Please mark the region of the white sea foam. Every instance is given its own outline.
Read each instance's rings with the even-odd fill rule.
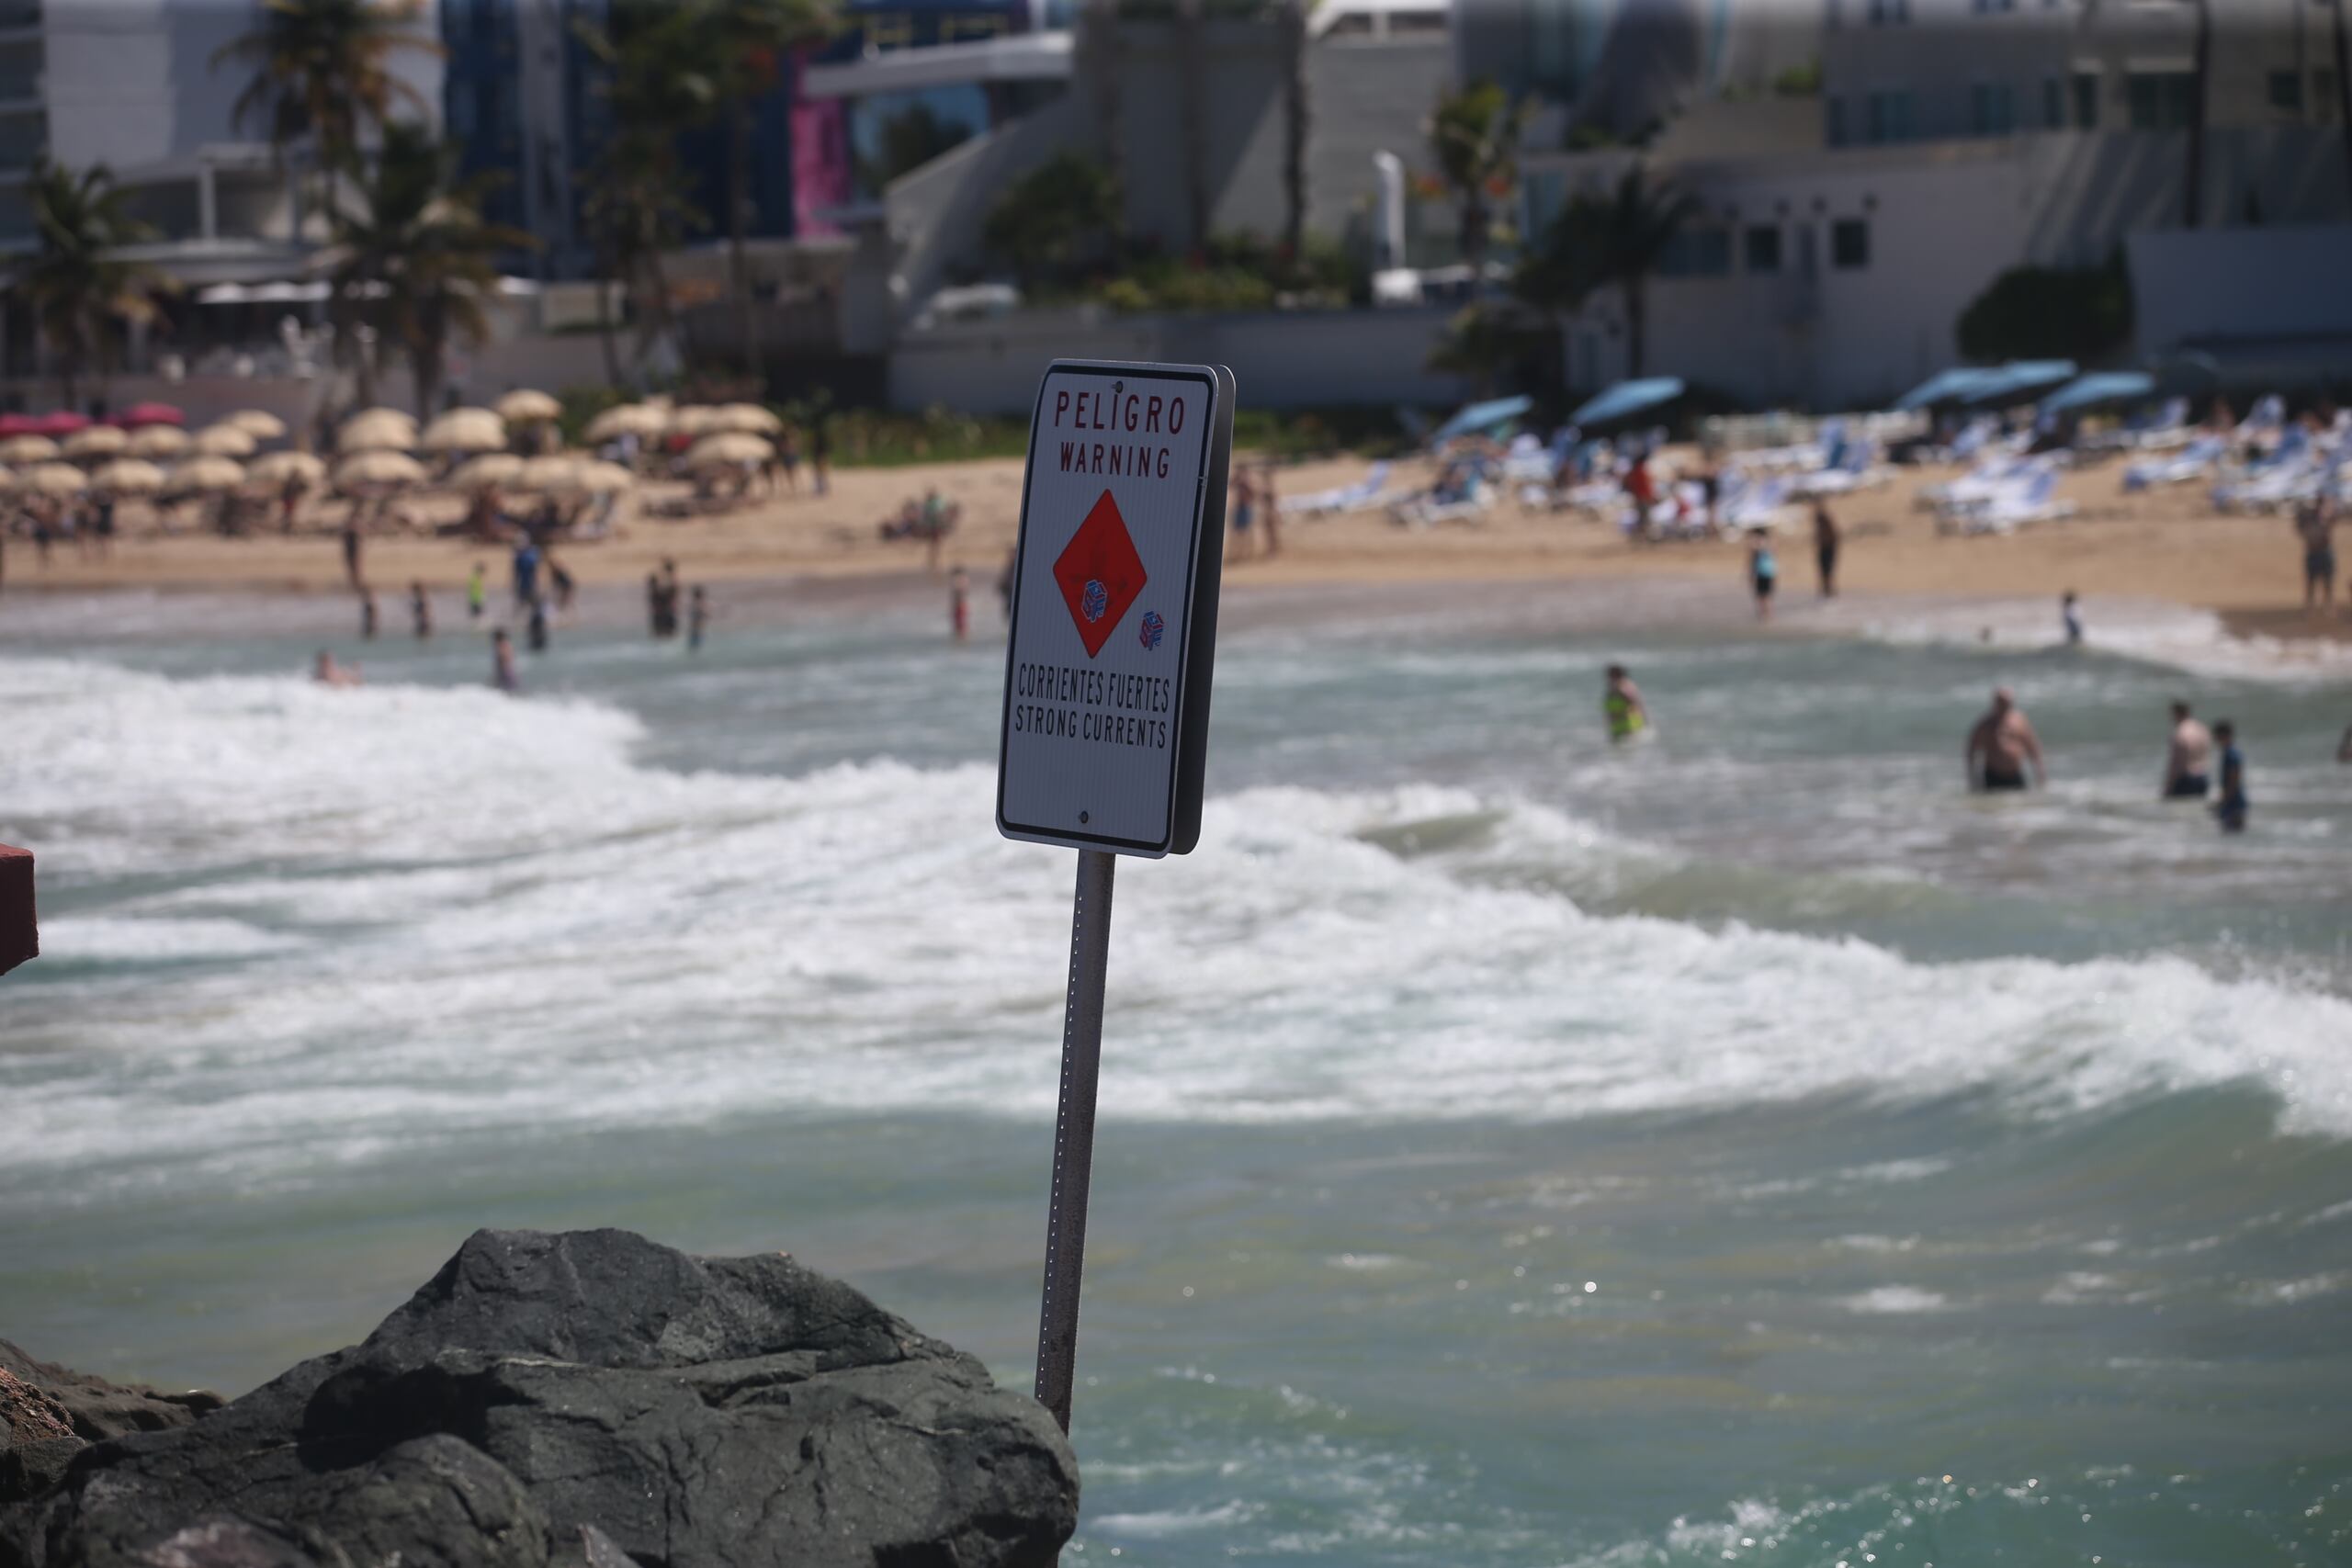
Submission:
[[[870,1108],[1047,1116],[1054,1101],[1070,860],[995,837],[989,769],[844,765],[794,778],[667,773],[633,762],[637,721],[610,708],[413,687],[328,692],[294,680],[164,680],[92,664],[0,662],[12,744],[0,758],[0,838],[31,841],[83,908],[48,930],[53,971],[0,991],[0,1085],[37,1134],[0,1145],[0,1169],[110,1160],[134,1123],[145,1156],[266,1174],[373,1145],[494,1130],[668,1124]],[[1554,891],[1511,884],[1499,868],[1629,852],[1604,833],[1543,807],[1444,788],[1351,794],[1267,787],[1213,800],[1202,852],[1122,878],[1103,1102],[1111,1116],[1227,1121],[1571,1116],[1712,1108],[1838,1092],[1898,1102],[1982,1090],[2034,1117],[2193,1085],[2263,1081],[2295,1129],[2352,1136],[2352,1004],[2271,980],[2220,980],[2184,959],[1916,964],[1866,942],[1585,913]],[[1494,825],[1453,847],[1402,854],[1385,840],[1406,823],[1481,813]],[[144,964],[190,958],[152,982]]]

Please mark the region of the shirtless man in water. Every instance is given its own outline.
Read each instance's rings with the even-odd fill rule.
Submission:
[[[2164,798],[2204,799],[2209,793],[2212,737],[2204,725],[2193,718],[2188,703],[2176,700],[2171,708],[2173,722],[2162,792]]]
[[[1991,708],[1978,721],[1969,734],[1964,755],[1973,788],[1986,792],[2018,790],[2047,784],[2047,767],[2038,738],[2007,686],[1994,690]],[[2027,767],[2030,762],[2034,777],[2029,777]]]

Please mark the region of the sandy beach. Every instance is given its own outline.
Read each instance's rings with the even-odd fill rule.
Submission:
[[[1951,599],[2052,600],[2069,586],[2091,600],[2144,601],[2217,612],[2234,633],[2277,639],[2346,638],[2352,619],[2307,615],[2301,607],[2300,548],[2288,516],[2216,514],[2201,484],[2125,496],[2117,461],[2068,473],[2060,487],[2076,514],[2006,536],[1940,536],[1917,494],[1959,470],[1935,467],[1898,469],[1892,482],[1832,503],[1846,535],[1840,585],[1860,596],[1930,595]],[[658,484],[625,503],[616,537],[558,551],[583,584],[634,584],[664,558],[676,558],[688,580],[721,583],[798,578],[922,577],[924,547],[878,538],[877,523],[933,485],[962,507],[961,523],[942,551],[941,566],[967,565],[986,598],[1017,529],[1023,468],[1016,459],[837,472],[830,495],[786,494],[711,517],[675,522],[646,514],[641,503],[683,492],[683,486]],[[1631,546],[1609,524],[1578,514],[1531,511],[1507,500],[1476,522],[1408,530],[1377,511],[1287,525],[1278,555],[1229,561],[1227,583],[1276,586],[1667,578],[1716,579],[1738,593],[1745,553],[1731,542]],[[205,534],[162,535],[142,508],[125,508],[125,536],[107,560],[91,560],[61,547],[44,567],[23,537],[9,541],[6,592],[117,588],[345,592],[337,537],[344,505],[331,501],[306,513],[304,532],[230,539]],[[413,581],[454,590],[479,559],[500,589],[507,576],[502,551],[417,533],[370,536],[365,570],[380,592],[398,592]],[[1285,466],[1281,491],[1293,496],[1356,481],[1367,464],[1345,457]],[[1783,601],[1792,610],[1815,596],[1809,532],[1783,529]],[[404,503],[421,525],[455,518],[456,498],[433,494]],[[1426,479],[1425,464],[1403,462],[1391,485]]]

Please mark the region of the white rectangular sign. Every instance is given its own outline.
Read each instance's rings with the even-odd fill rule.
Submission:
[[[1015,569],[998,798],[999,829],[1011,838],[1154,857],[1188,852],[1197,841],[1234,398],[1231,372],[1213,367],[1056,361],[1044,377],[1033,422]]]

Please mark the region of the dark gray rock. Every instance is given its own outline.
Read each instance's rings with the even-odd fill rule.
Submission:
[[[218,1395],[199,1391],[172,1395],[140,1386],[119,1385],[34,1359],[8,1341],[0,1340],[0,1506],[38,1495],[59,1482],[73,1456],[89,1444],[130,1432],[184,1426],[222,1403]]]
[[[664,1568],[751,1568],[762,1564],[967,1568],[1052,1563],[1075,1525],[1078,1483],[1069,1446],[1035,1402],[994,1386],[979,1364],[785,1256],[696,1260],[628,1234],[480,1233],[361,1346],[310,1361],[185,1429],[131,1433],[81,1454],[54,1495],[0,1514],[0,1568],[121,1568],[169,1562],[258,1568],[291,1563],[452,1562],[514,1568],[606,1562],[616,1553]]]

